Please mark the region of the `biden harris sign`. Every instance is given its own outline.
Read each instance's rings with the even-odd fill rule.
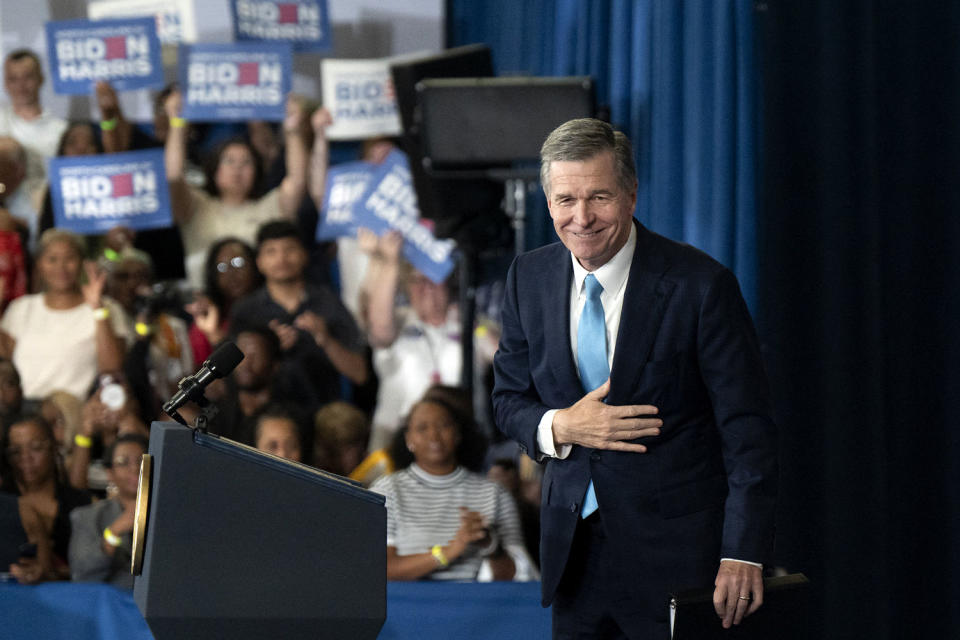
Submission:
[[[256,120],[281,121],[285,118],[286,98],[290,90],[292,61],[292,53],[290,44],[260,43],[194,45],[181,48],[179,78],[184,97],[183,118],[196,121],[233,121]]]
[[[404,238],[403,254],[412,265],[434,282],[441,283],[448,277],[454,267],[452,253],[456,245],[451,239],[438,240],[420,218],[420,214],[407,158],[402,152],[394,149],[371,178],[366,190],[354,207],[356,227],[367,227],[379,235],[391,230],[398,230]]]
[[[150,150],[94,156],[62,157],[50,159],[48,172],[55,225],[82,234],[101,234],[116,226],[124,226],[139,230],[172,226],[169,193],[163,161],[163,149]]]
[[[155,20],[150,17],[99,21],[73,20],[46,23],[47,46],[54,91],[59,94],[90,94],[95,83],[101,80],[109,82],[119,91],[162,87],[164,82],[160,46]]]
[[[296,51],[328,51],[331,47],[331,42],[327,3],[326,0],[230,0],[234,21],[234,38],[237,42],[246,40],[284,42],[291,43]]]

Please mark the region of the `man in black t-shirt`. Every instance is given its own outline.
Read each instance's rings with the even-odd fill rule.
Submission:
[[[257,240],[257,266],[265,279],[265,285],[236,304],[232,312],[231,331],[235,335],[250,327],[267,326],[278,336],[285,363],[299,369],[312,386],[317,405],[340,398],[340,374],[356,385],[364,384],[369,375],[363,338],[352,317],[335,293],[327,287],[314,285],[306,281],[304,273],[308,260],[308,253],[295,224],[279,220],[264,224],[259,230]]]

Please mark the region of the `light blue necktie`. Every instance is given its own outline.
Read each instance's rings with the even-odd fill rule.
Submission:
[[[607,337],[604,312],[600,296],[604,289],[593,274],[588,274],[584,281],[586,298],[579,321],[577,343],[578,362],[581,381],[585,392],[590,392],[601,386],[609,376],[609,367],[607,357]],[[581,517],[586,518],[599,508],[593,483],[591,479],[582,504]]]

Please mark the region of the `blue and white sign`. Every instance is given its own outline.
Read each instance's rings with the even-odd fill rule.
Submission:
[[[352,162],[329,167],[327,174],[325,192],[320,221],[317,228],[316,238],[319,242],[345,236],[352,237],[356,235],[357,226],[354,210],[366,192],[374,176],[379,170],[379,166],[366,162]]]
[[[346,140],[399,135],[402,130],[390,69],[391,58],[362,60],[325,59],[321,62],[322,90],[325,105],[331,113],[333,121],[326,131],[328,138],[332,140]]]
[[[95,83],[100,80],[109,81],[117,91],[162,87],[164,83],[160,42],[157,34],[156,21],[150,17],[99,21],[75,20],[46,22],[46,30],[49,64],[53,78],[54,91],[59,94],[91,95]]]
[[[327,51],[331,49],[331,43],[328,8],[326,0],[231,0],[230,4],[234,21],[234,40],[239,41],[270,41],[291,43],[296,51]]]
[[[181,48],[179,77],[184,97],[183,118],[196,121],[238,121],[253,120],[282,121],[285,116],[285,105],[291,82],[292,56],[290,45],[269,43],[195,45]]]
[[[150,17],[156,21],[159,39],[163,45],[174,45],[197,42],[197,35],[194,0],[87,0],[87,16],[94,20],[105,18]]]
[[[420,223],[416,196],[406,156],[402,152],[395,150],[388,156],[371,182],[359,205],[355,207],[356,227],[367,227],[379,235],[391,229],[399,230],[405,239],[403,251],[405,257],[420,271],[435,283],[443,283],[454,267],[451,254],[456,244],[451,240],[438,240],[426,226]]]
[[[48,172],[55,225],[82,234],[101,234],[116,226],[126,226],[136,230],[172,227],[170,201],[162,148],[141,151],[92,156],[65,157],[51,158]]]

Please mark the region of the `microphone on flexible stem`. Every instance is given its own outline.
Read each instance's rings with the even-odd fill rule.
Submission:
[[[196,373],[181,380],[178,384],[178,390],[169,401],[162,406],[163,411],[183,425],[188,426],[186,422],[176,410],[191,401],[203,407],[209,404],[204,395],[205,388],[213,381],[229,374],[245,356],[233,342],[225,342],[215,350]]]

